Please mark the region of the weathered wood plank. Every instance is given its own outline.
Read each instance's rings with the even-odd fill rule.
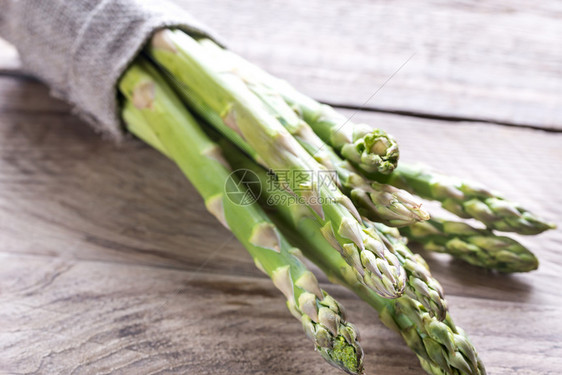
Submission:
[[[0,219],[0,230],[3,234],[2,251],[113,261],[146,263],[154,265],[196,270],[212,254],[212,261],[205,268],[222,272],[231,269],[254,274],[254,265],[226,230],[216,224],[214,218],[207,213],[200,198],[174,165],[153,151],[132,141],[119,147],[103,140],[73,116],[48,115],[32,116],[12,114],[8,116],[0,114],[1,134],[0,149],[1,191],[0,206],[3,212]]]
[[[2,294],[0,298],[0,348],[3,354],[0,360],[0,371],[23,373],[125,374],[130,373],[170,374],[175,373],[204,374],[285,374],[289,373],[334,374],[340,373],[322,362],[305,339],[300,326],[288,313],[277,290],[266,279],[202,274],[153,267],[55,259],[37,256],[0,255],[0,265]],[[490,374],[554,374],[562,368],[562,353],[558,343],[562,331],[559,324],[550,326],[538,322],[556,320],[562,312],[562,308],[460,298],[451,298],[453,312],[458,323],[468,330],[487,364]],[[339,287],[329,286],[336,297],[347,306],[350,317],[359,327],[365,347],[369,373],[409,375],[422,373],[415,357],[402,343],[399,337],[383,327],[370,308]],[[529,320],[530,316],[540,315],[541,319]]]
[[[333,103],[361,106],[402,64],[411,59],[366,106],[383,110],[420,113],[438,116],[468,118],[562,129],[562,45],[559,41],[562,25],[559,21],[562,9],[559,1],[551,0],[531,5],[523,1],[502,2],[498,0],[481,3],[461,1],[444,2],[437,0],[422,2],[403,0],[393,2],[362,0],[351,3],[347,0],[312,1],[274,0],[257,6],[253,0],[175,0],[218,31],[233,49],[316,98]],[[13,66],[13,56],[8,61]]]
[[[57,113],[63,115],[70,112],[70,105],[49,95],[49,91],[48,87],[38,81],[31,79],[23,79],[17,76],[11,77],[0,76],[0,112],[7,113],[16,111],[25,112]]]

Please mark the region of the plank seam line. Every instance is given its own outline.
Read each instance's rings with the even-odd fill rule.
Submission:
[[[0,115],[32,115],[53,116],[70,117],[78,119],[78,117],[73,113],[72,113],[70,107],[68,110],[60,109],[62,110],[40,109],[4,109],[0,108]]]
[[[490,125],[495,125],[515,128],[519,128],[537,130],[552,133],[562,133],[562,128],[544,127],[536,125],[521,123],[494,120],[483,118],[475,118],[459,116],[433,114],[425,112],[420,112],[404,110],[393,110],[370,106],[364,107],[341,103],[336,103],[325,101],[321,101],[321,103],[340,109],[354,110],[373,113],[393,114],[398,116],[418,118],[455,123],[465,122],[463,123],[476,123]]]
[[[38,82],[42,82],[33,76],[33,75],[26,73],[23,71],[7,69],[1,69],[0,67],[0,77],[12,78],[16,78],[26,80]]]

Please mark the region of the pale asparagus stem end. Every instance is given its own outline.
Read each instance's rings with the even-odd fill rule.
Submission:
[[[165,50],[169,52],[175,53],[179,52],[171,39],[170,34],[172,31],[168,29],[164,29],[156,32],[153,36],[151,42],[153,47],[159,49]]]

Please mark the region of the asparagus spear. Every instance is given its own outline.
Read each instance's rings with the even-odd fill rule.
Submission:
[[[367,171],[388,174],[396,167],[399,156],[398,146],[393,137],[380,129],[375,129],[365,124],[356,124],[337,112],[331,106],[321,104],[313,99],[299,92],[284,81],[270,75],[261,69],[235,54],[228,51],[223,50],[212,41],[208,39],[203,39],[199,42],[208,50],[215,53],[221,49],[221,65],[227,60],[236,65],[236,74],[242,75],[244,80],[251,81],[259,80],[263,85],[271,90],[280,94],[283,98],[294,110],[298,112],[320,137],[325,142],[332,147],[345,158]]]
[[[256,153],[258,159],[282,178],[284,183],[316,214],[316,219],[327,229],[324,233],[332,238],[348,263],[353,266],[363,283],[385,297],[394,298],[400,295],[404,289],[405,276],[395,255],[385,247],[380,238],[366,231],[361,222],[359,214],[351,202],[330,179],[321,178],[326,169],[316,162],[298,143],[236,75],[221,72],[216,63],[196,41],[181,31],[162,30],[155,35],[148,49],[150,56],[182,84],[184,95],[193,97],[198,105],[192,106],[203,117],[222,118],[219,130],[229,127],[232,131],[222,131],[227,136],[232,135],[234,130]]]
[[[416,194],[427,199],[440,201],[443,207],[462,218],[474,218],[481,221],[490,229],[508,232],[514,232],[525,235],[534,235],[555,227],[555,225],[547,222],[522,207],[516,203],[505,199],[496,193],[478,184],[433,172],[427,168],[419,166],[401,164],[390,176],[373,176],[381,182],[388,183]]]
[[[267,274],[286,297],[288,308],[295,317],[301,321],[306,334],[314,343],[317,350],[330,364],[351,374],[360,374],[363,370],[363,351],[358,342],[358,334],[353,325],[347,322],[341,305],[320,288],[315,277],[298,258],[299,250],[291,246],[256,203],[240,205],[224,196],[225,182],[237,186],[236,181],[229,177],[229,171],[218,147],[204,134],[190,114],[152,66],[141,60],[133,63],[119,82],[119,89],[126,99],[123,108],[123,117],[130,131],[164,153],[176,163],[204,198],[207,209],[226,227],[231,230],[252,256],[258,268]]]
[[[426,222],[415,224],[409,227],[401,228],[400,232],[413,242],[421,243],[426,250],[450,254],[473,265],[496,270],[507,273],[532,271],[538,268],[538,260],[533,253],[518,242],[508,237],[495,235],[492,231],[475,228],[466,223],[435,218],[433,218]]]
[[[338,253],[332,251],[330,244],[320,233],[322,229],[300,205],[292,203],[287,192],[280,190],[267,190],[261,200],[269,215],[292,242],[300,245],[304,255],[320,267],[332,280],[347,287],[372,306],[378,313],[383,323],[398,332],[418,357],[422,366],[431,375],[485,375],[485,369],[476,352],[465,333],[455,325],[449,314],[445,312],[445,319],[441,322],[434,312],[438,305],[446,308],[445,302],[438,302],[442,297],[440,293],[441,288],[436,280],[432,279],[426,264],[421,257],[412,254],[404,245],[401,251],[410,266],[404,267],[408,273],[407,289],[411,289],[398,299],[386,299],[382,298],[358,282],[354,271]],[[266,180],[265,172],[230,146],[221,142],[225,156],[235,168],[245,168],[255,172],[262,181]],[[370,224],[370,229],[385,232],[385,238],[391,242],[398,241],[400,237],[394,228],[385,227],[381,224]],[[283,195],[288,199],[276,199],[281,203],[274,205],[267,205],[271,195]],[[427,294],[419,291],[426,288],[433,291]],[[430,279],[425,288],[417,287]],[[432,303],[425,303],[430,298]]]

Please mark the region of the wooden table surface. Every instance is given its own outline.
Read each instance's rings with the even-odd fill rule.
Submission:
[[[202,201],[174,165],[154,151],[133,140],[118,146],[103,140],[72,114],[68,105],[48,96],[48,88],[22,74],[15,50],[0,41],[0,329],[0,374],[338,374],[315,354],[272,283],[256,270],[244,248],[205,211]],[[403,160],[425,162],[447,172],[481,181],[553,221],[562,224],[562,14],[561,2],[550,0],[534,4],[522,1],[452,2],[313,0],[277,0],[259,3],[249,0],[182,0],[183,4],[211,25],[230,43],[231,48],[319,99],[341,108],[344,113],[393,133],[400,142]],[[471,267],[444,256],[422,253],[445,288],[453,318],[470,336],[491,374],[562,374],[562,232],[557,230],[538,236],[521,238],[541,259],[538,272],[506,276]],[[397,335],[380,324],[375,312],[342,287],[330,285],[320,276],[323,286],[343,302],[361,332],[368,374],[423,374],[415,356]]]

